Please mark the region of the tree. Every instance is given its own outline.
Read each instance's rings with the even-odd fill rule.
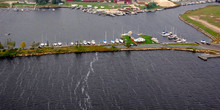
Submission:
[[[34,1],[38,4],[46,4],[50,1],[48,0],[36,0]]]
[[[61,0],[52,0],[52,4],[57,4],[61,2]]]
[[[15,41],[13,41],[9,38],[5,40],[5,44],[8,50],[10,50],[14,48],[15,46]]]
[[[0,49],[4,49],[4,47],[1,43],[0,41]]]
[[[49,46],[49,42],[48,40],[46,46]]]
[[[39,48],[37,47],[41,44],[38,42],[33,41],[30,45],[32,49],[33,48]]]
[[[20,47],[24,49],[26,46],[26,44],[23,40],[20,45]]]
[[[147,4],[147,8],[149,9],[157,7],[157,4],[155,2],[151,2]]]
[[[127,48],[131,47],[131,43],[130,42],[126,42],[126,46]]]

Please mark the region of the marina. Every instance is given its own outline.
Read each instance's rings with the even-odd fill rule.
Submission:
[[[216,5],[216,3],[207,3],[203,4],[182,6],[177,8],[153,11],[145,10],[145,12],[138,10],[130,12],[120,13],[102,13],[90,8],[91,6],[83,11],[81,6],[75,6],[74,9],[68,8],[29,10],[29,8],[25,9],[4,9],[0,8],[0,44],[7,44],[4,49],[0,46],[0,110],[180,110],[220,110],[220,76],[219,72],[220,68],[220,48],[219,44],[210,44],[211,39],[190,26],[181,21],[178,16],[188,10],[192,10],[206,6],[208,4]],[[15,48],[9,49],[12,44]]]

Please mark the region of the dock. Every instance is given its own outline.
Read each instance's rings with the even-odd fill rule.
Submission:
[[[202,54],[197,56],[199,57],[199,58],[205,61],[206,61],[210,58],[220,58],[220,55],[216,55],[208,54]]]

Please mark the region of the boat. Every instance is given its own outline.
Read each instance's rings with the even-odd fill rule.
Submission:
[[[125,42],[121,39],[119,39],[120,44],[121,43],[123,43]]]
[[[92,40],[91,43],[93,45],[95,45],[95,40]]]
[[[150,39],[154,41],[154,42],[159,43],[158,39],[153,37],[153,38]]]
[[[107,44],[107,41],[105,40],[104,39],[103,44]]]
[[[91,42],[89,41],[86,43],[89,45],[91,45]]]
[[[168,32],[164,31],[161,33],[160,34],[164,37],[166,37],[172,35],[172,32]]]
[[[47,46],[43,43],[40,43],[40,47],[42,47]]]
[[[206,41],[204,40],[199,41],[203,44],[206,44]]]
[[[83,45],[87,45],[87,44],[86,40],[83,40]]]
[[[55,11],[54,7],[52,10],[53,11]]]
[[[115,40],[115,44],[116,42],[117,44],[121,42],[118,41],[120,40],[116,38]]]
[[[105,30],[105,40],[102,42],[105,44],[107,44],[107,34]]]
[[[53,46],[57,46],[58,44],[57,43],[53,43]]]
[[[111,40],[111,43],[114,44],[116,42],[113,40]]]
[[[62,46],[62,43],[60,42],[56,43],[59,45],[57,46]]]
[[[12,34],[10,33],[6,33],[7,34],[4,34],[8,36]]]
[[[74,44],[74,42],[72,42],[69,44],[73,46]]]

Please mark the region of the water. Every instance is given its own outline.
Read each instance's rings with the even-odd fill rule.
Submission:
[[[180,110],[193,109],[205,110],[210,109],[216,110],[220,109],[220,79],[220,63],[220,59],[210,59],[207,61],[203,61],[197,58],[197,54],[188,52],[176,51],[134,51],[130,52],[118,52],[96,53],[71,54],[49,55],[33,57],[22,57],[0,60],[0,110],[9,110],[13,109],[20,110],[37,110],[41,109],[46,110],[58,110],[62,109],[73,110],[145,110],[155,109],[172,110],[176,109]]]
[[[185,11],[200,8],[211,4],[202,4],[198,5],[185,6],[166,10],[162,11],[158,11],[155,13],[144,13],[136,15],[129,16],[111,17],[104,17],[96,15],[85,13],[80,10],[65,9],[63,8],[55,11],[47,10],[45,12],[41,11],[20,12],[16,12],[12,10],[0,9],[0,21],[1,25],[0,30],[0,41],[2,42],[9,37],[4,35],[7,33],[11,33],[10,37],[17,42],[18,47],[21,41],[26,41],[28,44],[33,41],[46,42],[47,40],[51,42],[59,41],[61,42],[68,43],[72,41],[81,40],[95,40],[99,43],[105,39],[105,30],[107,33],[107,40],[110,41],[113,37],[113,29],[116,37],[120,37],[120,34],[123,32],[133,31],[134,33],[138,33],[138,26],[139,28],[139,32],[156,37],[162,42],[168,42],[169,40],[160,36],[158,33],[164,30],[170,31],[174,27],[177,34],[183,38],[186,38],[188,42],[192,42],[196,41],[205,40],[210,41],[210,39],[201,33],[197,31],[183,22],[179,20],[178,15],[184,13]]]

